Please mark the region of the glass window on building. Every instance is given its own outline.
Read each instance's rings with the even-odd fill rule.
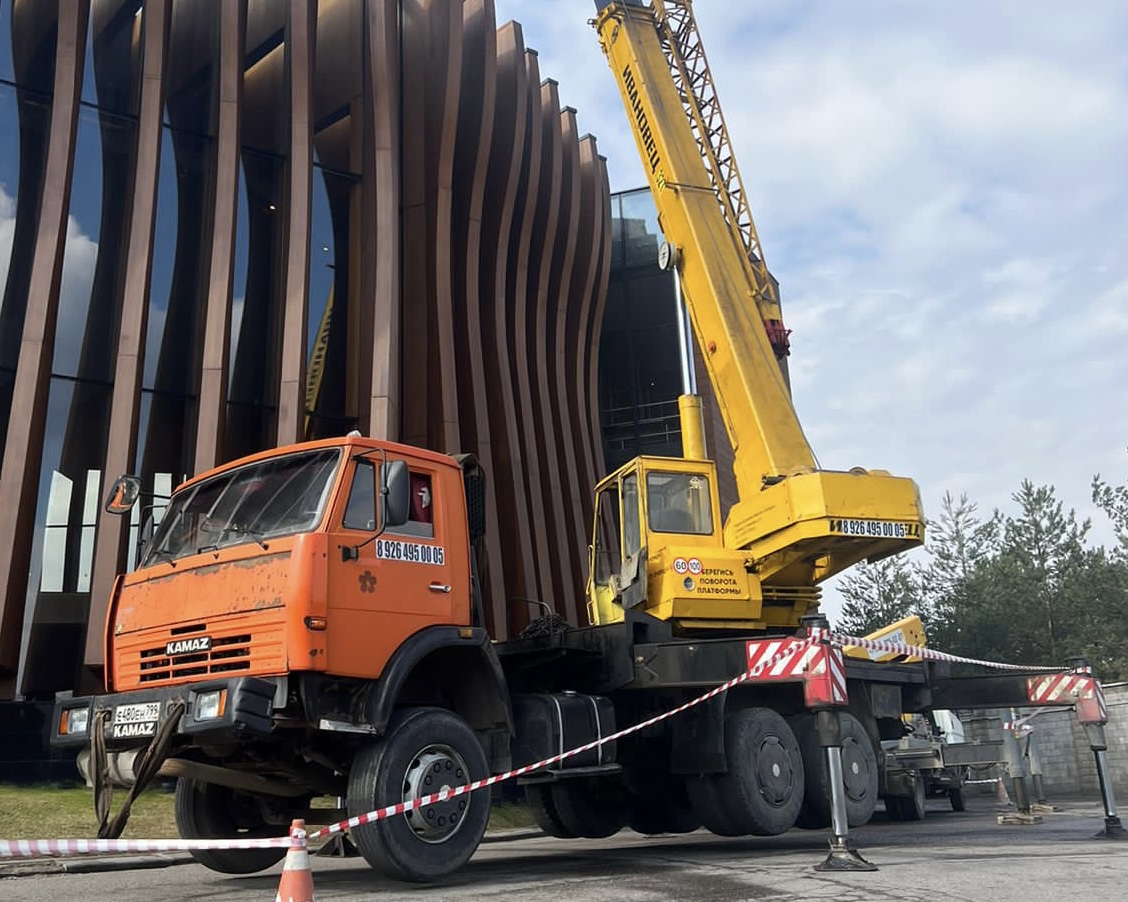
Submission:
[[[657,250],[662,237],[658,228],[656,211],[648,190],[615,195],[612,199],[612,228],[613,256],[600,343],[600,411],[606,468],[613,469],[640,454],[681,456],[680,422],[676,400],[682,391],[674,276],[657,268]]]
[[[0,0],[0,82],[14,83],[14,74],[12,54],[12,30],[13,0]]]

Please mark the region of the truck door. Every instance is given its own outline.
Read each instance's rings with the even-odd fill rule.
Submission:
[[[436,490],[439,474],[424,462],[409,461],[411,489],[411,512],[407,523],[378,532],[378,523],[373,519],[380,460],[355,459],[345,505],[337,510],[330,550],[330,588],[327,645],[328,669],[335,674],[367,677],[378,676],[392,654],[408,636],[429,625],[455,623],[451,559],[447,553],[448,515]],[[341,548],[358,548],[356,559],[342,561]]]

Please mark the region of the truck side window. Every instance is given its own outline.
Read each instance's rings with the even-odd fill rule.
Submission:
[[[343,528],[374,531],[377,525],[373,518],[375,513],[375,469],[372,463],[367,461],[359,461],[357,465],[349,495],[343,520]]]
[[[410,474],[411,503],[408,521],[401,526],[389,528],[389,533],[426,538],[434,538],[434,513],[431,474],[413,471]]]

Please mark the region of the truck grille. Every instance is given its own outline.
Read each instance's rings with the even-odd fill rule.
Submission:
[[[221,678],[243,674],[256,675],[283,672],[286,668],[285,625],[282,619],[268,620],[261,613],[239,614],[210,621],[160,628],[116,637],[114,686],[118,689]],[[181,654],[168,654],[170,645],[194,638],[209,639],[206,648]]]
[[[251,659],[251,635],[245,634],[212,639],[211,650],[173,657],[166,656],[165,645],[140,651],[140,671],[139,682],[146,683],[170,680],[202,675],[210,675],[250,669]]]

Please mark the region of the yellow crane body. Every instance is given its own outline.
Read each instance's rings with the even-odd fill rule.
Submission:
[[[817,584],[863,559],[877,559],[920,545],[925,527],[916,483],[879,470],[822,471],[799,421],[780,362],[787,351],[779,342],[782,325],[778,294],[767,271],[716,97],[701,97],[712,84],[688,0],[603,2],[593,23],[619,89],[658,212],[667,263],[677,268],[685,304],[734,454],[738,499],[721,528],[716,510],[709,535],[695,535],[686,553],[686,536],[648,529],[646,491],[636,509],[627,510],[624,479],[631,474],[641,487],[654,470],[693,473],[707,480],[700,428],[699,406],[682,396],[685,459],[637,458],[599,484],[597,496],[618,486],[619,553],[624,571],[601,582],[598,555],[611,553],[598,534],[617,515],[597,510],[588,614],[594,624],[622,618],[622,609],[634,604],[685,629],[792,627],[819,602]],[[702,570],[743,570],[732,597],[705,592],[693,573],[678,574],[673,563],[693,559]],[[626,536],[638,532],[647,562],[645,575],[633,571]],[[715,496],[715,472],[709,482]]]

